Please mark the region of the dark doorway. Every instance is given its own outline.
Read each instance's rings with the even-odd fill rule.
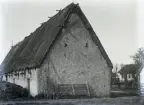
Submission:
[[[30,78],[27,78],[27,83],[28,89],[30,92]]]
[[[15,78],[13,78],[13,82],[15,85]]]

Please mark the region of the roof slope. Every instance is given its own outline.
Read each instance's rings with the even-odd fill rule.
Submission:
[[[119,71],[118,73],[123,74],[136,74],[136,73],[138,69],[136,65],[134,64],[128,64],[124,66],[123,66]]]
[[[78,9],[82,12],[77,4],[72,3],[69,5],[52,17],[38,28],[30,35],[26,37],[25,38],[24,40],[15,46],[11,48],[11,49],[8,54],[5,58],[1,65],[1,69],[2,69],[4,73],[7,73],[18,70],[22,70],[31,68],[36,67],[40,67],[48,51],[54,40],[66,22],[67,19],[72,11]],[[112,67],[112,63],[111,62],[99,41],[96,35],[95,36],[97,40],[98,44],[98,45],[104,55],[104,57],[110,66]],[[83,12],[82,14],[84,15]]]

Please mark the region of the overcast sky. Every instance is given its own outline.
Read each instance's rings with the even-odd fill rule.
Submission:
[[[25,2],[21,0],[21,2],[15,1],[16,2],[5,1],[1,2],[0,5],[0,64],[10,49],[13,39],[13,44],[15,44],[20,41],[24,39],[24,37],[29,35],[32,31],[33,33],[35,29],[41,25],[39,24],[48,20],[48,16],[52,16],[56,13],[57,13],[56,9],[61,9],[63,8],[73,1],[76,3],[79,3],[79,5],[83,11],[93,28],[99,38],[107,53],[113,63],[123,63],[123,64],[127,63],[131,63],[132,60],[131,60],[129,56],[134,54],[138,48],[143,46],[144,44],[142,40],[144,39],[144,36],[142,36],[143,32],[143,26],[142,20],[144,16],[139,14],[143,9],[140,10],[140,4],[138,7],[136,0],[80,0],[47,0],[47,3],[43,0],[36,0],[38,1],[31,0],[31,2],[25,0]]]

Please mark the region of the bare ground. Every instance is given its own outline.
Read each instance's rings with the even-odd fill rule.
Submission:
[[[144,105],[144,97],[139,97],[133,96],[135,97],[125,97],[109,98],[101,98],[85,99],[67,99],[51,100],[31,100],[27,101],[29,100],[17,101],[0,101],[0,105]]]

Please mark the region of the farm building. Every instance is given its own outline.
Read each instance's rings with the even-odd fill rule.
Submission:
[[[111,83],[111,74],[113,66],[110,60],[101,43],[84,14],[80,8],[78,4],[71,3],[63,9],[61,10],[55,15],[45,22],[38,28],[32,33],[28,36],[24,38],[24,40],[20,42],[13,46],[5,58],[1,65],[1,69],[3,72],[3,77],[5,77],[7,81],[17,84],[29,89],[32,96],[42,93],[51,94],[57,93],[61,93],[73,95],[85,95],[101,97],[107,97],[110,95]]]

